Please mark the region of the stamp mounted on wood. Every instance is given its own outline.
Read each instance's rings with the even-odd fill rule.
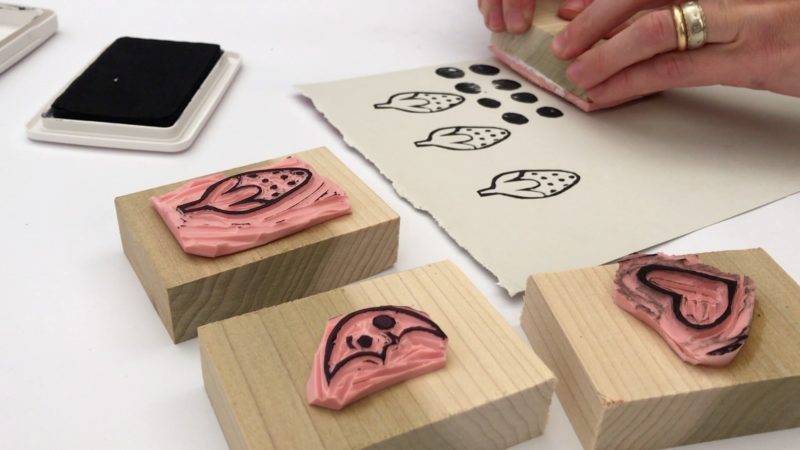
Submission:
[[[123,249],[170,335],[176,343],[196,336],[197,326],[339,287],[375,274],[390,267],[396,260],[399,235],[399,216],[349,170],[327,149],[320,148],[293,154],[319,172],[309,186],[331,180],[347,194],[352,212],[315,225],[290,235],[284,235],[282,219],[268,229],[267,234],[277,239],[260,246],[214,258],[185,253],[150,201],[155,196],[162,198],[185,183],[177,183],[119,197],[115,201]],[[227,171],[224,175],[236,175],[285,161],[281,158]],[[284,192],[295,179],[287,176],[285,189],[277,185],[271,193]],[[336,198],[322,199],[330,210],[339,207]],[[236,208],[249,208],[248,204],[241,198]],[[208,249],[206,243],[200,240],[197,248]],[[298,217],[290,212],[285,218],[290,221]],[[259,230],[257,238],[263,238],[264,233]],[[228,248],[240,245],[235,240]],[[165,199],[160,206],[170,204]],[[250,203],[261,201],[254,197]],[[303,176],[291,175],[299,180]],[[192,211],[199,208],[185,208]]]

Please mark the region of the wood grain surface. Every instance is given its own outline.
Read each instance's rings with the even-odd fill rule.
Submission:
[[[186,181],[119,197],[115,201],[123,249],[174,342],[179,342],[196,336],[196,329],[200,325],[338,287],[375,274],[391,266],[396,261],[399,235],[399,216],[349,170],[327,149],[319,148],[294,154],[314,167],[320,174],[333,180],[342,187],[350,199],[353,214],[331,220],[262,246],[227,256],[206,258],[188,254],[183,251],[149,201],[150,197],[173,190]],[[228,170],[224,173],[230,175],[274,163],[277,159]]]
[[[409,271],[378,278],[201,327],[199,332],[203,371],[207,391],[231,449],[349,449],[353,448],[502,449],[541,434],[546,421],[554,382],[553,374],[452,263],[442,262]],[[309,406],[306,401],[306,386],[315,353],[329,318],[367,307],[388,304],[410,306],[427,312],[449,337],[446,367],[377,392],[339,411]]]
[[[522,326],[534,348],[558,377],[557,393],[585,449],[654,449],[800,426],[800,287],[761,249],[700,254],[701,260],[724,271],[749,275],[756,281],[756,303],[750,336],[735,360],[729,366],[721,368],[694,366],[684,363],[668,346],[656,332],[614,304],[612,296],[616,264],[567,272],[535,274],[529,279],[522,319]]]

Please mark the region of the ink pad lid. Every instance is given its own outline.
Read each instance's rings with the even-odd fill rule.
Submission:
[[[224,51],[216,44],[208,44],[124,37],[116,40],[108,47],[27,123],[28,137],[34,140],[103,147],[164,152],[176,152],[184,150],[192,144],[232,81],[240,65],[240,57],[235,53]]]
[[[58,25],[55,13],[50,10],[0,3],[0,74],[6,70],[40,45],[56,32]]]

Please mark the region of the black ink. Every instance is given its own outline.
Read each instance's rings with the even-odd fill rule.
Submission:
[[[640,268],[636,274],[636,276],[640,283],[656,291],[669,296],[672,300],[672,310],[676,318],[683,324],[691,328],[702,330],[712,328],[720,325],[731,313],[734,296],[739,284],[735,281],[705,273],[682,268],[656,264],[652,264]],[[697,324],[690,321],[684,316],[680,307],[684,295],[662,287],[650,281],[647,277],[652,271],[677,272],[699,277],[725,284],[727,288],[727,304],[725,309],[721,315],[713,322],[709,324]]]
[[[373,318],[372,324],[377,328],[381,330],[388,330],[394,327],[396,323],[395,319],[393,317],[386,315],[380,315]]]
[[[445,78],[452,79],[462,78],[465,74],[464,71],[454,67],[444,67],[436,70],[436,74]]]
[[[357,342],[361,348],[368,348],[372,346],[373,341],[372,337],[371,337],[367,335],[363,335],[358,338]]]
[[[513,80],[507,79],[499,79],[497,80],[493,80],[492,83],[496,89],[503,90],[513,90],[518,89],[521,87],[520,83]]]
[[[537,96],[531,93],[525,92],[521,92],[517,93],[511,94],[511,98],[516,101],[529,104],[536,103],[538,100]]]
[[[374,109],[393,109],[406,112],[415,113],[433,113],[443,111],[458,106],[466,100],[463,96],[456,94],[437,92],[402,92],[397,94],[392,95],[386,102],[373,105]],[[460,83],[468,85],[471,83]],[[480,89],[478,86],[478,93]]]
[[[503,141],[509,137],[511,133],[506,129],[495,127],[473,127],[463,126],[461,127],[448,127],[436,129],[430,133],[427,140],[415,142],[415,147],[424,147],[433,146],[451,150],[479,150],[487,148],[497,144]]]
[[[562,194],[577,184],[580,180],[580,176],[573,172],[561,170],[545,169],[538,170],[519,170],[504,172],[493,177],[490,187],[477,191],[478,195],[482,197],[500,195],[521,199],[538,199],[552,197]],[[548,178],[547,174],[566,177],[569,173],[569,181],[557,183]]]
[[[540,116],[550,118],[557,118],[563,116],[563,112],[557,108],[545,106],[546,107],[541,107],[537,109],[537,112]]]
[[[520,114],[516,113],[505,113],[502,115],[502,119],[507,122],[513,124],[521,125],[529,122],[529,120],[524,116]]]
[[[464,82],[456,84],[455,89],[461,92],[471,94],[476,94],[481,92],[480,86],[474,83]]]
[[[470,65],[469,69],[474,73],[481,75],[485,75],[490,76],[497,75],[500,71],[500,69],[496,67],[491,65],[481,64]]]
[[[339,370],[352,360],[363,357],[375,357],[385,363],[388,347],[396,346],[405,335],[414,332],[424,332],[429,333],[443,340],[447,339],[446,335],[436,323],[424,315],[409,308],[388,305],[362,309],[348,314],[340,319],[333,328],[326,340],[323,358],[323,371],[328,385]],[[331,367],[331,361],[333,350],[338,338],[339,333],[346,323],[362,314],[371,312],[384,312],[388,314],[402,314],[410,316],[424,323],[427,326],[414,326],[402,330],[399,335],[388,332],[383,333],[386,339],[380,352],[372,351],[359,351],[349,355]]]
[[[204,210],[214,211],[226,214],[245,214],[257,211],[277,203],[305,185],[311,180],[313,174],[310,170],[302,168],[288,168],[284,169],[275,169],[251,171],[224,178],[208,186],[199,199],[179,205],[177,209],[184,214]],[[245,180],[251,180],[256,179],[266,174],[275,174],[278,173],[290,173],[301,178],[299,185],[295,180],[286,183],[292,187],[282,192],[274,192],[267,198],[268,190],[278,190],[278,185],[245,184]],[[225,189],[229,183],[235,180],[233,187]]]
[[[489,98],[482,98],[477,101],[481,106],[483,106],[489,108],[498,108],[502,105],[499,101]]]
[[[711,351],[707,353],[707,355],[714,356],[718,356],[726,354],[737,350],[743,346],[748,337],[749,327],[746,327],[739,335],[734,338],[734,341],[724,346]]]

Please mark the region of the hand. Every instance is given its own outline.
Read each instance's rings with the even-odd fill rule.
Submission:
[[[612,106],[641,96],[675,87],[687,87],[719,84],[769,90],[779,93],[800,96],[800,2],[792,0],[700,0],[706,19],[706,46],[693,50],[677,51],[677,34],[670,7],[673,2],[664,0],[576,0],[586,5],[554,40],[552,50],[561,59],[577,58],[567,69],[568,78],[587,92],[592,101],[600,107]],[[604,36],[609,38],[604,42],[599,42]]]
[[[478,0],[478,6],[484,17],[485,26],[494,32],[502,32],[507,31],[513,33],[522,33],[528,30],[532,23],[535,5],[535,0]]]

